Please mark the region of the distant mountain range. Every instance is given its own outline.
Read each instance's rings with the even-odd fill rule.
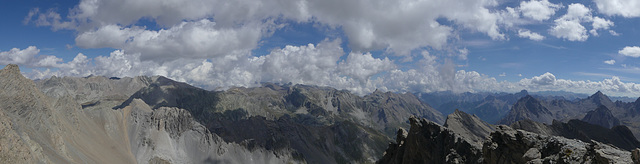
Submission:
[[[529,161],[556,162],[560,160],[578,161],[611,160],[616,158],[624,162],[634,159],[632,153],[640,145],[636,138],[640,128],[640,99],[634,102],[613,101],[600,92],[585,98],[569,100],[555,96],[530,95],[526,90],[516,93],[465,93],[461,94],[437,93],[426,94],[398,93],[376,91],[362,97],[343,90],[317,86],[264,83],[259,87],[247,88],[239,87],[221,91],[209,91],[161,76],[110,78],[98,76],[80,77],[55,77],[33,81],[22,76],[17,65],[8,65],[0,71],[0,143],[0,163],[375,163],[517,163]],[[436,109],[426,102],[438,104]],[[498,122],[511,126],[491,124]],[[567,150],[575,152],[567,154]]]

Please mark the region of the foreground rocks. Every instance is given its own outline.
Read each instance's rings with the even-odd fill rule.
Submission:
[[[635,150],[633,161],[631,152],[609,145],[594,141],[589,143],[574,139],[569,139],[557,136],[542,135],[522,130],[516,130],[504,125],[497,126],[495,130],[483,144],[481,149],[476,148],[463,139],[459,135],[448,129],[427,120],[410,117],[411,127],[408,133],[400,129],[395,143],[391,143],[378,163],[481,163],[498,164],[521,163],[632,163],[638,159],[640,149]]]

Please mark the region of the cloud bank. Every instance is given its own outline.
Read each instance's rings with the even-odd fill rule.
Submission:
[[[596,82],[588,81],[574,81],[557,78],[550,72],[515,82],[500,81],[478,72],[458,69],[457,61],[466,61],[471,53],[468,49],[455,44],[461,32],[479,33],[493,40],[509,41],[510,35],[541,42],[549,35],[569,41],[584,41],[604,30],[614,35],[619,35],[610,29],[615,25],[609,20],[593,15],[594,11],[588,7],[577,3],[567,5],[551,3],[547,0],[523,1],[513,7],[504,7],[499,0],[435,0],[425,1],[403,0],[392,1],[384,0],[265,0],[261,1],[243,0],[230,1],[220,0],[194,0],[186,2],[179,0],[80,0],[79,4],[69,10],[68,15],[63,16],[55,10],[32,9],[25,18],[23,23],[49,27],[53,30],[69,30],[75,32],[75,46],[81,48],[113,48],[112,53],[90,58],[80,53],[71,61],[64,61],[56,56],[40,55],[37,47],[16,48],[0,53],[0,64],[15,63],[36,68],[28,76],[32,78],[46,78],[50,76],[85,76],[89,75],[118,76],[161,75],[209,89],[223,89],[235,86],[256,87],[260,82],[292,83],[329,86],[361,94],[370,93],[377,89],[398,92],[428,92],[450,90],[455,92],[500,91],[512,92],[526,89],[534,91],[543,90],[565,90],[583,92],[610,91],[616,94],[628,94],[639,91],[637,83],[622,83],[618,77]],[[261,42],[282,28],[299,23],[307,23],[328,31],[338,31],[339,36],[315,43],[277,47],[263,55],[256,55],[251,52],[261,47]],[[635,6],[634,1],[595,1],[599,11],[609,15],[638,16],[619,5]],[[534,24],[550,24],[547,31],[533,31],[525,27]],[[635,53],[632,48],[620,50],[620,54],[633,57]],[[373,56],[370,51],[383,51],[383,56]],[[556,16],[565,7],[566,13]],[[401,61],[390,60],[399,56]],[[148,22],[149,26],[139,22]],[[342,47],[343,42],[349,47]],[[616,61],[605,61],[612,64]]]

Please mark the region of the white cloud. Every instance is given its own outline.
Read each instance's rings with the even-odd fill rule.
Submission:
[[[604,79],[601,81],[577,81],[562,79],[558,79],[552,74],[547,72],[545,74],[531,78],[532,79],[525,78],[519,81],[518,84],[519,86],[531,91],[540,91],[551,90],[570,91],[580,93],[592,93],[599,90],[605,92],[612,95],[633,96],[637,96],[637,93],[640,92],[640,84],[632,83],[626,83],[621,81],[619,77],[614,76],[609,79]]]
[[[566,40],[573,41],[586,41],[588,38],[588,36],[586,28],[580,24],[581,23],[577,20],[559,20],[561,21],[556,20],[556,24],[550,29],[550,34],[559,38],[568,39]]]
[[[593,28],[594,29],[590,30],[591,35],[598,36],[597,30],[607,30],[612,26],[614,26],[614,24],[612,21],[601,18],[596,16],[597,17],[593,17],[593,22],[592,24]],[[610,32],[613,36],[615,33],[615,31],[610,30]]]
[[[504,72],[498,75],[498,76],[502,77],[506,76],[506,73]]]
[[[618,53],[625,56],[637,58],[640,57],[640,47],[636,46],[629,46],[625,47],[621,50],[618,51]]]
[[[550,34],[558,38],[566,39],[570,41],[586,41],[589,36],[585,27],[580,23],[592,22],[592,29],[588,31],[594,36],[598,36],[597,30],[607,30],[614,25],[611,21],[598,17],[593,17],[590,9],[582,4],[578,3],[573,3],[568,6],[567,13],[558,19],[554,20],[555,25],[550,28],[549,31]],[[610,30],[610,33],[613,35],[618,34]]]
[[[23,21],[24,24],[29,24],[27,23],[32,22],[37,26],[50,26],[52,30],[57,31],[57,30],[66,29],[72,29],[76,28],[77,25],[73,22],[65,21],[61,20],[63,19],[60,15],[60,14],[56,12],[52,9],[47,11],[48,12],[41,13],[39,8],[35,8],[31,10],[30,11]]]
[[[519,9],[522,13],[523,16],[539,21],[542,21],[550,19],[550,17],[554,15],[556,11],[562,7],[562,6],[563,5],[550,3],[548,0],[533,0],[529,1],[524,1],[520,2],[520,6]]]
[[[520,29],[519,31],[518,29],[518,36],[522,38],[527,38],[536,41],[540,41],[544,39],[545,37],[537,33],[529,31],[530,30],[524,30]]]
[[[636,0],[594,0],[599,11],[599,12],[603,13],[607,15],[618,15],[629,18],[634,17],[639,17],[640,15],[640,10],[638,10],[640,7],[640,3]]]
[[[530,79],[528,79],[526,78],[521,80],[520,83],[531,84],[538,86],[553,85],[556,83],[556,77],[552,74],[548,72],[547,72],[542,75],[538,76],[535,76]]]
[[[340,72],[345,75],[349,76],[358,80],[362,83],[366,83],[367,80],[372,76],[381,72],[390,70],[396,67],[392,61],[387,58],[381,59],[377,59],[373,57],[370,53],[363,54],[357,53],[350,53],[345,61],[340,63],[339,68]]]
[[[618,36],[621,34],[619,33],[618,33],[612,30],[609,30],[609,33],[614,36]]]
[[[219,56],[229,55],[246,54],[252,49],[256,47],[258,41],[264,33],[262,25],[246,25],[240,28],[218,28],[215,23],[205,19],[193,22],[184,22],[165,30],[154,31],[144,29],[136,26],[128,28],[121,27],[117,25],[107,25],[93,31],[89,31],[79,34],[76,38],[76,44],[82,48],[98,48],[109,47],[118,49],[122,49],[130,53],[141,53],[141,60],[153,60],[160,61],[173,60],[179,58],[190,58],[201,59]]]
[[[615,64],[616,61],[612,59],[613,60],[607,60],[603,62],[606,64],[612,65]]]
[[[40,51],[37,47],[33,46],[30,46],[25,49],[21,50],[17,48],[12,48],[12,49],[8,51],[0,52],[0,65],[6,65],[11,63],[16,64],[21,64],[34,65],[33,61],[35,57]]]
[[[106,47],[141,53],[143,60],[148,60],[151,55],[160,53],[159,58],[164,58],[170,53],[203,59],[214,56],[231,52],[251,50],[256,48],[261,38],[270,36],[273,29],[287,24],[273,24],[274,21],[281,22],[285,21],[317,23],[330,28],[338,28],[343,31],[349,39],[350,48],[356,51],[365,52],[372,50],[385,50],[397,55],[407,55],[413,50],[424,47],[443,48],[451,38],[456,36],[454,27],[461,27],[468,30],[484,33],[493,39],[501,40],[507,38],[501,31],[500,26],[510,24],[509,20],[502,18],[501,11],[490,9],[500,5],[494,0],[469,0],[451,1],[447,0],[423,1],[402,0],[398,1],[375,0],[370,1],[312,0],[267,0],[258,2],[247,0],[232,1],[216,0],[196,0],[187,2],[176,0],[81,0],[79,4],[69,11],[69,15],[65,19],[52,10],[44,13],[35,8],[25,19],[25,23],[32,22],[39,26],[51,26],[55,29],[75,29],[78,33],[76,44],[85,48]],[[152,30],[136,26],[137,22],[142,19],[152,21],[164,29]],[[456,26],[442,25],[436,19],[446,19],[458,25]],[[225,48],[216,48],[222,43],[218,40],[229,40]],[[179,47],[189,45],[211,47],[205,50],[201,47]],[[197,44],[188,44],[186,40],[195,40]],[[193,33],[204,33],[196,38]],[[159,45],[147,45],[145,41]],[[105,37],[99,40],[94,37]]]

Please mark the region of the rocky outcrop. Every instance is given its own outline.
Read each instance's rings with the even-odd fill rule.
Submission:
[[[561,137],[541,135],[521,130],[515,130],[503,125],[499,125],[496,132],[491,134],[491,140],[485,143],[482,151],[485,163],[632,163],[631,153],[599,142],[588,143],[573,139],[568,139]]]
[[[593,141],[597,141],[602,143],[614,145],[615,146],[627,150],[631,150],[640,147],[640,143],[626,126],[616,126],[611,129],[577,120],[570,120],[569,122],[565,123],[559,121],[555,121],[550,125],[540,123],[529,120],[522,120],[511,125],[512,128],[519,129],[539,134],[545,135],[560,136],[571,139],[577,139],[589,143]]]
[[[633,155],[628,151],[596,141],[584,142],[577,139],[569,139],[559,136],[544,135],[516,129],[503,125],[498,125],[490,135],[490,138],[484,141],[481,149],[478,149],[459,137],[459,135],[448,129],[423,119],[410,118],[411,128],[408,133],[400,128],[395,143],[391,143],[378,163],[480,163],[499,164],[522,163],[632,163],[639,155]]]
[[[553,121],[554,117],[553,115],[541,101],[529,95],[527,95],[519,100],[515,103],[510,111],[499,123],[500,124],[509,125],[517,121],[522,120],[529,119],[535,121],[549,124]]]
[[[615,117],[613,115],[609,109],[606,106],[602,105],[592,111],[589,111],[586,116],[581,120],[583,121],[592,124],[601,126],[607,128],[611,128],[615,126],[620,125],[620,121]]]
[[[480,163],[482,162],[480,149],[473,146],[465,140],[462,139],[452,131],[428,120],[413,117],[409,119],[411,126],[408,133],[401,129],[397,133],[396,143],[389,144],[389,148],[385,151],[384,155],[377,163],[390,163],[394,164],[409,163]]]
[[[495,129],[494,125],[492,125],[483,121],[475,115],[470,115],[459,110],[455,110],[455,112],[447,116],[447,119],[444,126],[460,136],[462,138],[479,149],[481,148],[484,141],[489,139],[490,133],[494,131]]]

